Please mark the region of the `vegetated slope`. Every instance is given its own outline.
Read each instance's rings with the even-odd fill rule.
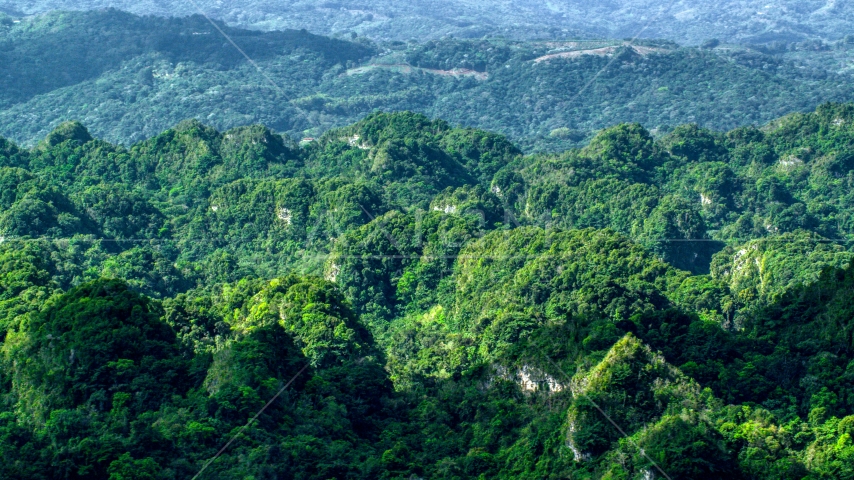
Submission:
[[[387,0],[361,0],[343,3],[329,2],[293,1],[285,3],[200,1],[194,4],[179,1],[149,2],[108,2],[101,0],[54,0],[38,2],[23,0],[5,0],[2,4],[9,12],[41,13],[53,10],[90,10],[111,7],[120,8],[139,15],[182,16],[202,12],[233,25],[263,29],[306,28],[315,33],[324,34],[355,32],[378,39],[419,40],[434,39],[450,35],[466,38],[479,38],[490,34],[522,39],[566,37],[581,32],[601,37],[623,38],[627,37],[662,38],[696,45],[713,38],[734,42],[766,43],[776,41],[800,41],[806,39],[837,40],[850,33],[852,13],[850,5],[844,2],[817,0],[800,1],[790,0],[765,5],[743,0],[728,0],[712,4],[695,0],[682,0],[664,3],[647,0],[597,1],[560,0],[545,3],[527,0],[497,1],[493,0],[433,1],[418,0],[404,4]]]
[[[153,136],[188,117],[225,129],[257,123],[296,137],[316,137],[331,128],[350,124],[377,110],[413,110],[467,126],[489,129],[509,136],[527,151],[559,151],[585,142],[593,131],[621,122],[640,122],[661,133],[686,121],[721,130],[765,122],[789,112],[811,110],[824,101],[847,101],[854,97],[849,75],[831,63],[851,49],[845,42],[813,56],[832,59],[809,67],[783,59],[789,54],[767,55],[745,48],[691,49],[664,42],[648,42],[628,47],[624,41],[556,42],[460,41],[449,39],[421,44],[391,43],[379,46],[362,39],[349,43],[292,31],[264,33],[227,28],[228,35],[257,63],[251,64],[202,17],[175,19],[141,18],[114,11],[53,14],[2,27],[3,60],[19,75],[5,75],[0,93],[0,133],[28,145],[36,142],[65,120],[82,120],[96,136],[125,145]]]
[[[20,118],[7,123],[14,124],[22,120],[18,115],[34,120],[34,113],[47,108],[54,113],[42,112],[54,119],[77,115],[118,122],[132,113],[138,118],[130,126],[145,136],[135,137],[141,139],[163,130],[165,125],[150,125],[161,112],[156,105],[176,101],[185,105],[180,119],[211,113],[204,93],[222,88],[219,84],[228,71],[249,66],[243,54],[228,43],[208,21],[199,16],[176,19],[140,17],[114,10],[85,13],[54,13],[3,27],[0,55],[8,73],[1,80],[0,106],[6,108],[19,104],[19,112],[9,116]],[[303,85],[334,65],[357,61],[375,54],[373,47],[292,31],[264,33],[222,27],[240,46],[243,52],[259,61],[277,58],[279,65],[288,70],[277,75],[279,83],[273,85],[260,76],[261,81],[237,86],[233,94],[243,91],[246,103],[225,115],[224,122],[246,123],[245,110],[255,94],[264,97],[269,111],[272,104],[279,103],[274,120],[291,117],[288,127],[301,121],[299,112],[287,103],[286,99],[302,93],[289,85]],[[185,83],[169,81],[188,71],[186,65],[202,67],[210,76]],[[231,98],[226,96],[219,101],[222,106]],[[164,88],[156,89],[154,85],[165,81]],[[146,100],[154,105],[145,109]]]
[[[812,113],[787,116],[764,127],[717,133],[688,124],[657,140],[639,125],[619,125],[601,132],[585,147],[560,154],[525,156],[503,137],[410,113],[376,114],[300,147],[260,125],[221,132],[191,120],[128,148],[97,140],[79,123],[65,123],[30,150],[0,140],[0,450],[0,476],[12,478],[190,478],[303,367],[309,366],[204,472],[212,477],[365,478],[452,477],[527,478],[647,478],[662,472],[674,478],[852,478],[854,403],[850,232],[854,105],[825,105]]]
[[[16,74],[3,77],[3,100],[12,103],[28,100],[36,95],[99,77],[103,73],[116,69],[122,62],[139,55],[155,51],[171,63],[190,62],[209,65],[221,69],[227,69],[244,62],[246,58],[235,48],[222,48],[223,37],[217,36],[215,41],[208,37],[217,32],[204,18],[197,16],[175,19],[136,16],[114,10],[92,13],[60,13],[32,18],[5,31],[2,61],[5,67]],[[263,33],[226,28],[227,33],[240,43],[245,53],[259,60],[306,51],[316,54],[318,63],[329,65],[359,60],[374,51],[363,46],[295,31]],[[50,70],[56,75],[44,75]]]

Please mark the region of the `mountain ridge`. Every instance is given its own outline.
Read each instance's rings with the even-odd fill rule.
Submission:
[[[192,4],[172,0],[167,2],[121,2],[98,0],[54,0],[36,3],[29,0],[5,0],[1,7],[30,15],[65,9],[92,10],[108,7],[117,7],[140,15],[183,16],[204,13],[231,25],[266,30],[289,28],[306,28],[315,33],[330,35],[356,33],[380,40],[426,40],[449,36],[480,38],[497,35],[522,40],[566,37],[663,38],[689,45],[699,45],[714,38],[733,43],[763,44],[812,40],[830,42],[839,40],[850,33],[851,7],[843,2],[819,0],[778,2],[772,5],[760,5],[744,0],[728,0],[712,5],[694,0],[678,0],[664,4],[647,0],[622,0],[614,2],[582,2],[575,0],[559,0],[545,3],[519,0],[414,1],[403,6],[386,0],[363,0],[353,3],[291,1],[274,5],[262,2],[199,2]]]
[[[718,130],[761,124],[792,111],[809,111],[825,101],[847,101],[852,95],[849,71],[837,66],[851,48],[844,41],[820,51],[796,50],[772,54],[742,47],[686,48],[669,42],[642,40],[627,48],[625,41],[517,42],[497,39],[470,41],[447,39],[420,44],[374,43],[360,37],[353,41],[320,37],[298,31],[264,33],[222,26],[256,62],[251,64],[201,16],[179,19],[141,18],[113,10],[83,13],[55,13],[0,28],[0,56],[22,74],[0,78],[5,87],[0,93],[0,133],[27,145],[39,141],[64,120],[82,120],[98,136],[127,145],[155,135],[188,117],[224,129],[260,122],[297,139],[319,137],[324,131],[356,122],[373,111],[416,111],[457,124],[501,132],[527,151],[558,151],[584,144],[596,130],[621,122],[639,122],[662,134],[681,123],[695,122]],[[46,65],[61,75],[45,75]]]

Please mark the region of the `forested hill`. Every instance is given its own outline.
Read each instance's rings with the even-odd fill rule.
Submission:
[[[506,135],[526,151],[558,151],[587,143],[597,130],[622,122],[640,122],[659,135],[684,122],[720,130],[764,123],[791,112],[812,110],[824,101],[851,101],[854,97],[849,59],[854,43],[800,43],[762,51],[723,43],[714,48],[685,48],[669,42],[581,41],[529,42],[443,39],[424,43],[375,43],[363,38],[331,39],[296,30],[264,33],[220,26],[255,63],[251,63],[202,16],[173,19],[135,16],[113,10],[91,12],[56,13],[20,20],[0,19],[0,106],[0,134],[26,145],[35,144],[63,121],[82,120],[95,136],[126,145],[151,137],[189,117],[223,130],[258,123],[296,138],[317,137],[327,130],[354,123],[374,111],[416,111],[460,125],[486,129]]]
[[[850,2],[831,0],[779,0],[767,3],[745,0],[724,0],[713,2],[698,0],[677,0],[666,2],[655,0],[555,0],[546,2],[527,0],[415,0],[404,2],[389,0],[352,0],[345,2],[294,0],[283,2],[219,0],[166,0],[137,2],[123,0],[1,0],[0,11],[22,14],[37,14],[55,10],[89,10],[114,7],[141,15],[182,16],[203,12],[231,25],[259,29],[306,28],[315,33],[328,34],[357,32],[375,39],[408,41],[436,39],[450,35],[462,38],[481,38],[487,35],[501,35],[517,39],[538,39],[583,34],[597,37],[628,38],[662,38],[697,46],[712,38],[741,43],[797,42],[805,40],[836,41],[851,33],[854,11]]]
[[[156,52],[166,61],[173,63],[188,62],[208,65],[222,69],[229,69],[245,62],[245,57],[235,48],[222,48],[226,41],[207,20],[200,16],[178,18],[139,17],[114,10],[87,13],[60,13],[32,18],[18,24],[5,25],[2,50],[4,68],[10,73],[1,78],[3,107],[28,100],[38,95],[98,77],[121,66],[123,62],[144,54]],[[309,34],[295,30],[263,33],[220,26],[228,35],[241,45],[241,49],[249,56],[260,61],[301,51],[315,52],[314,63],[327,66],[357,61],[375,53],[372,49],[358,44]]]
[[[81,123],[65,122],[30,149],[0,139],[0,458],[0,478],[192,479],[231,438],[235,439],[198,478],[684,478],[793,479],[854,478],[854,313],[851,306],[854,217],[854,104],[824,104],[812,113],[788,115],[763,127],[717,132],[686,124],[657,139],[639,124],[620,124],[598,132],[584,147],[557,154],[525,155],[503,136],[409,113],[378,113],[300,146],[260,125],[220,131],[191,120],[125,148],[94,138]],[[244,431],[242,427],[294,377],[293,383]]]

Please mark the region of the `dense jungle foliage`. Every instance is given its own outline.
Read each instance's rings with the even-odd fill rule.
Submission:
[[[762,124],[792,112],[814,110],[820,103],[850,101],[854,96],[851,68],[854,43],[845,41],[793,43],[756,49],[724,44],[713,48],[689,48],[663,41],[598,41],[525,42],[500,39],[375,43],[363,37],[325,38],[302,31],[262,32],[219,26],[233,44],[203,17],[174,18],[138,17],[113,10],[90,12],[60,12],[0,24],[0,125],[0,134],[30,147],[64,121],[81,120],[96,137],[128,146],[153,136],[189,117],[223,130],[259,123],[296,138],[318,137],[331,128],[349,125],[376,111],[414,111],[460,125],[485,129],[505,135],[525,151],[561,151],[585,144],[598,130],[623,122],[640,122],[659,136],[686,122],[718,130]]]
[[[300,146],[260,125],[220,132],[193,119],[127,148],[97,139],[79,122],[63,123],[31,149],[0,139],[0,459],[0,478],[59,479],[191,479],[233,438],[199,478],[648,478],[854,479],[854,268],[854,193],[854,104],[823,104],[816,111],[722,133],[686,124],[657,139],[639,124],[621,124],[599,132],[585,147],[556,154],[525,155],[505,137],[409,113],[378,113]]]

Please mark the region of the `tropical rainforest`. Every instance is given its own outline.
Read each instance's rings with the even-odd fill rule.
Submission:
[[[81,122],[63,122],[31,147],[0,141],[0,478],[54,479],[327,478],[854,479],[854,251],[854,104],[827,103],[810,112],[785,115],[761,126],[719,131],[685,123],[657,136],[638,123],[621,123],[596,132],[585,145],[556,153],[526,154],[507,137],[408,112],[380,113],[300,143],[259,125],[220,131],[194,119],[127,146],[96,139]]]
[[[0,135],[30,148],[64,121],[81,120],[94,136],[129,147],[192,117],[221,131],[257,123],[296,138],[318,138],[328,130],[348,126],[376,111],[413,111],[461,125],[480,128],[505,135],[525,152],[558,152],[586,145],[599,130],[621,123],[642,123],[657,137],[687,122],[720,131],[769,122],[790,113],[811,111],[824,102],[847,102],[854,98],[854,38],[841,36],[749,46],[714,41],[701,47],[686,47],[667,41],[585,39],[566,32],[560,41],[525,41],[497,37],[464,40],[445,37],[428,41],[375,41],[351,31],[336,38],[315,35],[304,30],[261,32],[212,23],[200,15],[183,18],[139,17],[114,10],[54,13],[24,18],[0,15]]]

